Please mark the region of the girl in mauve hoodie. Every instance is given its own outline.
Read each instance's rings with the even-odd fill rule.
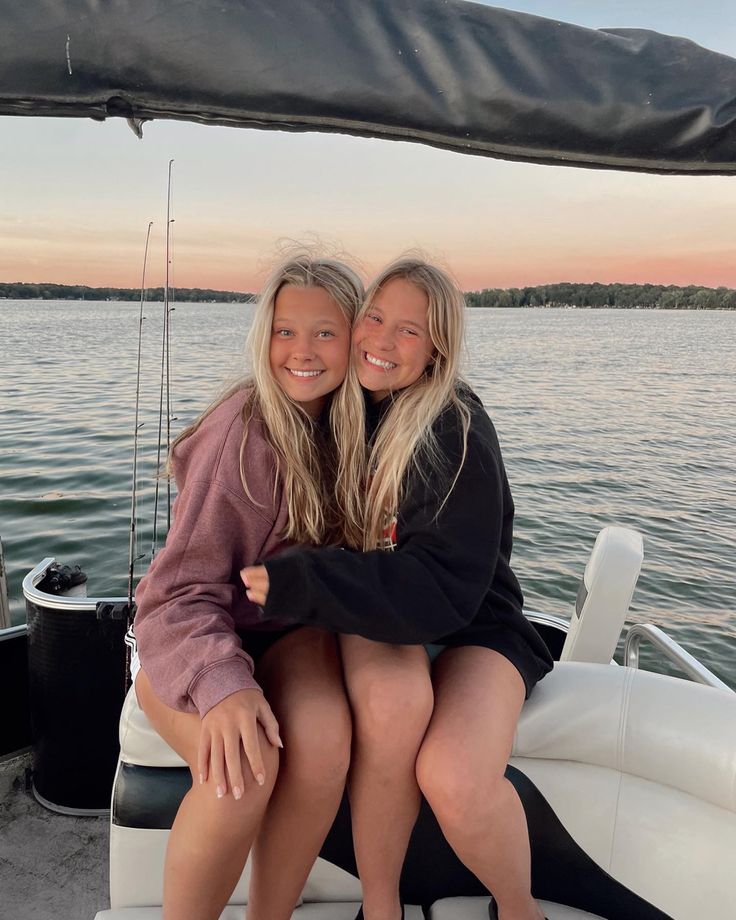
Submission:
[[[340,803],[350,756],[351,722],[335,635],[320,628],[300,627],[279,620],[264,624],[258,608],[248,600],[238,571],[271,555],[286,543],[360,545],[362,538],[356,481],[363,468],[362,395],[349,359],[351,325],[362,299],[362,283],[345,264],[304,254],[289,259],[272,273],[260,296],[249,338],[252,378],[231,389],[175,440],[169,461],[179,489],[167,542],[138,586],[135,628],[140,666],[134,676],[137,699],[155,729],[190,766],[193,782],[180,807],[169,838],[164,875],[164,917],[168,920],[215,920],[224,908],[240,876],[257,831],[249,905],[249,918],[289,917]],[[297,816],[300,835],[283,840],[284,815]]]

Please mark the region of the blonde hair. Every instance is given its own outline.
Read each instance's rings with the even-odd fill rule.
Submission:
[[[365,513],[364,549],[373,549],[381,545],[386,522],[397,513],[408,474],[413,471],[426,478],[432,469],[444,472],[443,459],[438,452],[432,426],[444,409],[455,406],[462,429],[462,458],[439,507],[439,513],[450,494],[464,462],[470,417],[469,410],[458,394],[458,387],[462,382],[459,371],[460,356],[464,335],[465,299],[458,286],[446,272],[421,258],[410,256],[400,258],[386,267],[370,285],[358,320],[370,309],[376,296],[388,282],[400,278],[412,283],[425,293],[428,301],[428,330],[435,352],[432,362],[417,381],[392,395],[392,402],[380,424],[370,450],[368,465],[373,474],[368,488]]]
[[[259,296],[246,347],[250,358],[251,376],[243,378],[215,401],[197,420],[177,437],[171,447],[168,470],[177,445],[196,431],[208,415],[233,394],[248,386],[253,387],[243,407],[244,434],[240,450],[240,474],[245,493],[253,500],[248,485],[245,466],[245,453],[250,424],[255,418],[263,419],[264,434],[273,450],[276,462],[275,491],[282,480],[288,509],[288,523],[283,537],[294,542],[318,544],[327,542],[344,543],[352,547],[362,546],[362,514],[361,491],[364,483],[365,455],[364,403],[354,367],[350,361],[345,380],[332,395],[329,412],[329,430],[325,439],[304,408],[286,394],[273,377],[269,354],[276,297],[285,285],[323,288],[340,308],[351,329],[363,297],[363,285],[357,274],[342,262],[303,251],[291,254],[270,273]]]

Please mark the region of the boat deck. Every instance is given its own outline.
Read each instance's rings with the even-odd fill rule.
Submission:
[[[25,772],[30,763],[30,754],[0,763],[0,886],[3,916],[18,920],[92,920],[97,911],[109,906],[108,883],[108,859],[109,819],[105,817],[73,817],[56,814],[39,805],[31,791],[26,789]]]

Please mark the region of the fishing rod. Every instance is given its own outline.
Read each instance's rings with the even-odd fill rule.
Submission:
[[[141,380],[141,361],[143,322],[145,318],[143,314],[145,295],[145,282],[148,252],[152,225],[152,221],[148,223],[144,254],[140,298],[136,383],[134,426],[133,463],[131,498],[128,581],[128,616],[132,619],[134,568],[135,564],[144,554],[135,555],[137,519],[137,473],[139,430],[143,427],[143,423],[139,423],[140,388]]]
[[[160,387],[158,439],[156,467],[157,471],[154,498],[153,525],[151,560],[155,557],[158,540],[158,516],[160,485],[161,453],[163,436],[164,392],[166,392],[166,433],[167,457],[170,449],[170,423],[171,419],[170,382],[170,323],[169,292],[170,248],[170,233],[171,221],[170,217],[172,170],[173,159],[170,159],[168,167],[166,244],[166,271],[164,295]],[[171,486],[170,477],[167,477],[167,531],[170,527],[171,505]]]
[[[170,216],[171,208],[172,168],[174,160],[170,159],[168,169],[167,204],[166,243],[165,313],[166,319],[166,396],[167,406],[166,417],[167,439],[167,458],[169,454],[171,441],[171,391],[170,387],[171,379],[170,368],[171,336],[170,316],[174,309],[169,307],[170,297],[171,240],[171,226],[173,222]],[[171,524],[171,477],[167,475],[167,534]]]

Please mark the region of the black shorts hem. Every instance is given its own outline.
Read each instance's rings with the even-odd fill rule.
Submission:
[[[286,635],[300,628],[302,624],[295,624],[282,628],[273,630],[259,629],[237,629],[236,632],[241,641],[243,649],[253,660],[255,666],[260,660],[270,648]]]

